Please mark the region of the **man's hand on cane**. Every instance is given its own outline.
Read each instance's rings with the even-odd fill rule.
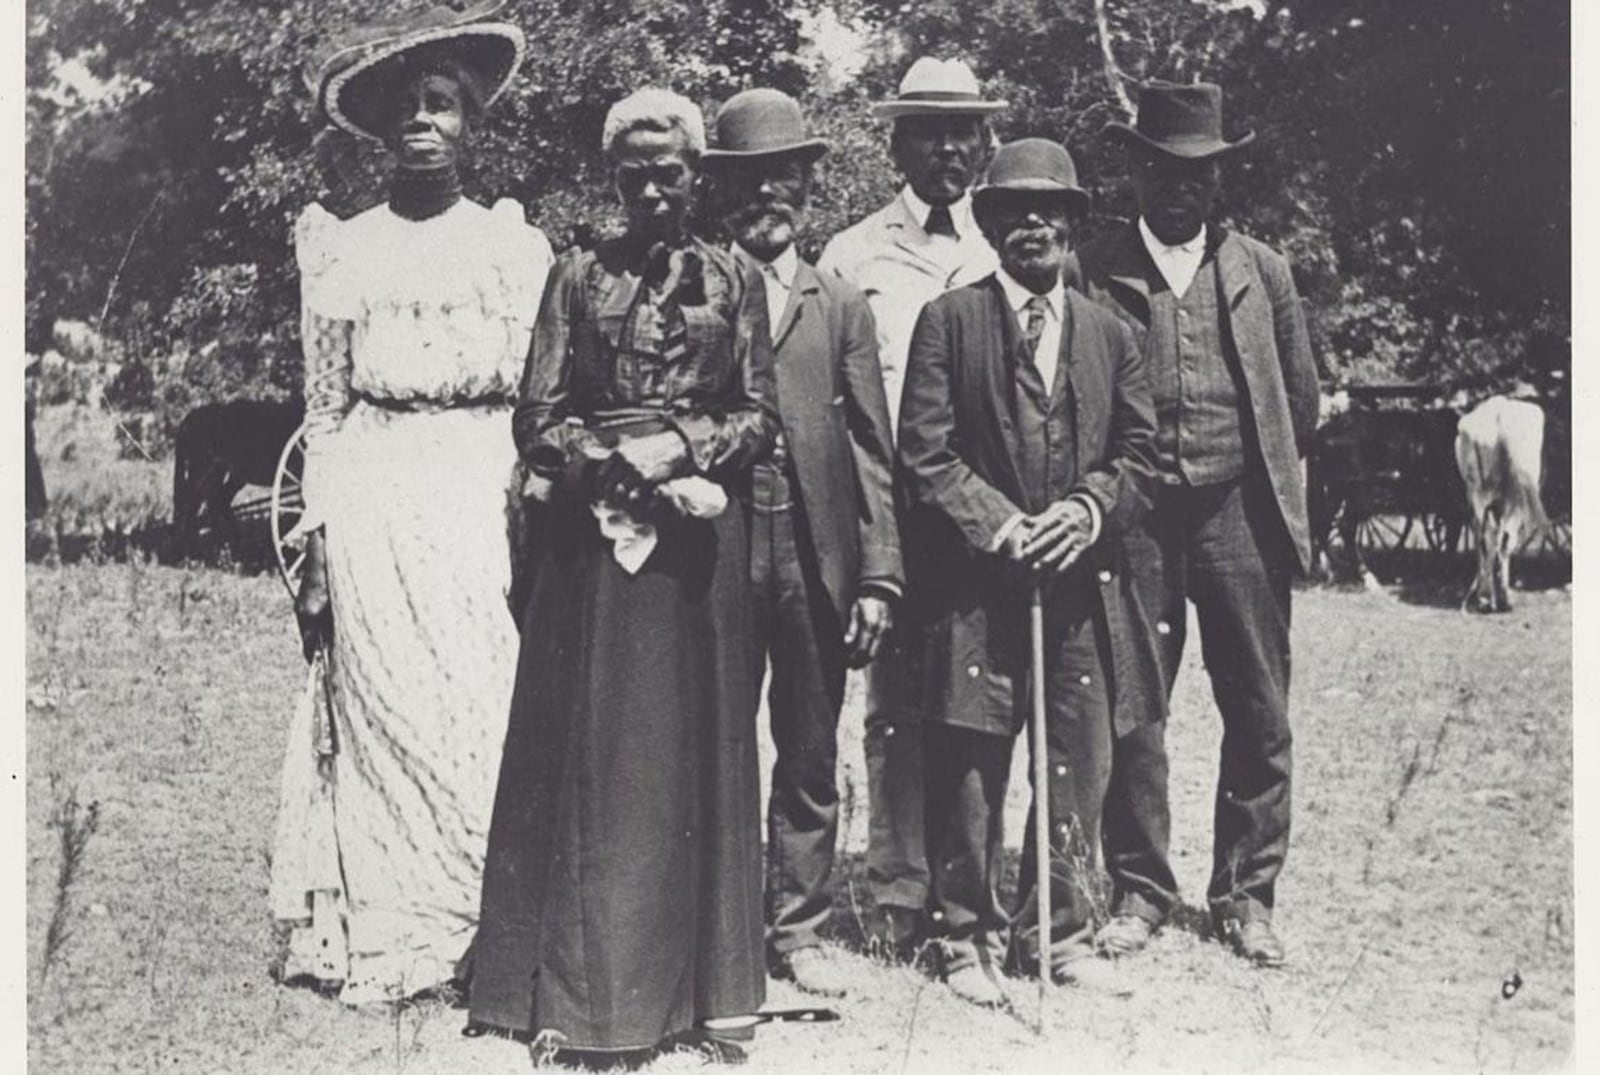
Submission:
[[[1029,535],[1022,549],[1022,558],[1036,574],[1064,573],[1092,543],[1094,522],[1091,510],[1079,499],[1070,497],[1053,503],[1043,511],[1028,518]]]

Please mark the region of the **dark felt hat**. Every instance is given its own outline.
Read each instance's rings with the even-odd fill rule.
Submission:
[[[391,90],[384,73],[398,57],[420,50],[445,52],[477,75],[487,107],[506,88],[522,59],[526,41],[520,29],[509,24],[485,21],[503,6],[503,0],[486,0],[457,7],[441,4],[386,22],[366,24],[341,33],[317,50],[304,66],[305,80],[330,122],[356,135],[380,140],[385,93]]]
[[[1143,146],[1169,156],[1191,160],[1217,158],[1234,152],[1250,144],[1256,136],[1252,130],[1232,142],[1224,139],[1222,133],[1222,89],[1213,83],[1177,84],[1153,80],[1139,89],[1136,121],[1134,125],[1117,122],[1107,125],[1106,132],[1126,142]]]
[[[706,150],[702,158],[708,161],[746,160],[785,154],[798,154],[808,161],[814,161],[826,153],[830,147],[825,140],[808,136],[800,106],[791,96],[773,89],[750,89],[735,95],[719,108],[713,123],[715,144]]]
[[[997,149],[981,183],[975,187],[973,194],[975,209],[1006,192],[1057,195],[1078,212],[1087,211],[1091,197],[1079,186],[1075,166],[1069,153],[1061,144],[1047,138],[1025,138],[1003,144]]]

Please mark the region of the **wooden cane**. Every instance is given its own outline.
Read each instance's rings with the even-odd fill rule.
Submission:
[[[1042,594],[1041,584],[1035,582],[1030,595],[1031,673],[1031,720],[1030,724],[1034,781],[1034,826],[1036,861],[1036,897],[1038,913],[1038,995],[1039,1001],[1038,1034],[1045,1034],[1045,1001],[1050,980],[1050,878],[1051,846],[1049,838],[1049,767],[1046,725],[1046,699]]]

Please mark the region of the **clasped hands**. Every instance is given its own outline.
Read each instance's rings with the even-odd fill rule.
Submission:
[[[658,486],[674,477],[687,454],[687,446],[682,436],[671,429],[626,439],[595,461],[591,477],[592,487],[597,498],[611,506],[625,509],[641,506],[653,496]]]
[[[1024,516],[1007,534],[998,551],[1007,559],[1035,576],[1065,573],[1093,543],[1094,520],[1091,511],[1079,497],[1070,497],[1055,502],[1037,514]]]

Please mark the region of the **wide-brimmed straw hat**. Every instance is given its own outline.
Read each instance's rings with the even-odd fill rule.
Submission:
[[[998,148],[982,180],[973,190],[974,211],[981,211],[983,206],[1004,193],[1026,193],[1058,196],[1072,211],[1085,212],[1090,204],[1090,195],[1079,186],[1074,162],[1066,149],[1054,140],[1034,137],[1005,143]]]
[[[715,145],[706,150],[702,158],[708,162],[747,160],[795,153],[807,161],[814,161],[829,151],[828,141],[808,136],[800,104],[788,95],[773,89],[751,89],[735,95],[720,107],[713,122]]]
[[[977,78],[969,66],[961,60],[945,60],[923,57],[914,62],[903,76],[896,99],[873,104],[872,111],[877,118],[887,120],[916,115],[950,114],[984,116],[1004,110],[1009,104],[1003,100],[984,100]]]
[[[1107,134],[1172,157],[1190,160],[1217,158],[1238,151],[1251,143],[1256,135],[1251,130],[1231,142],[1222,137],[1222,89],[1213,83],[1177,84],[1153,80],[1139,89],[1136,121],[1134,126],[1114,121],[1105,128]]]
[[[341,33],[317,50],[304,67],[305,78],[325,116],[335,125],[356,135],[382,140],[383,95],[391,90],[383,76],[386,63],[418,49],[438,50],[453,57],[478,76],[485,107],[502,93],[522,61],[525,47],[524,34],[513,24],[485,21],[503,6],[503,0],[482,0],[459,9],[441,4],[383,23],[369,23]]]

